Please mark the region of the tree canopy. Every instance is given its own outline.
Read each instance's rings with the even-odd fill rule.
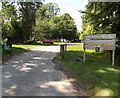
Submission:
[[[3,18],[2,27],[2,35],[3,41],[6,37],[7,38],[11,40],[15,43],[25,43],[29,41],[35,40],[35,39],[39,40],[50,39],[58,39],[63,38],[68,40],[72,40],[80,38],[79,37],[77,33],[77,30],[74,19],[67,13],[64,14],[60,16],[58,15],[60,11],[60,9],[57,4],[51,2],[43,5],[42,0],[40,1],[42,2],[16,2],[18,3],[10,2],[2,2],[2,13],[4,14]]]
[[[3,26],[2,30],[3,34],[2,33],[3,40],[6,37],[12,39],[14,43],[15,42],[18,42],[23,43],[30,39],[30,36],[32,36],[32,29],[35,23],[35,13],[39,6],[40,7],[42,4],[42,2],[18,2],[17,5],[17,9],[16,7],[16,3],[12,2],[2,2],[2,11],[4,15],[3,22]]]
[[[34,34],[37,39],[41,37],[41,39],[58,39],[62,38],[70,40],[74,39],[78,39],[77,33],[77,29],[73,18],[67,13],[63,14],[65,15],[58,16],[58,13],[60,10],[57,4],[53,3],[47,3],[49,4],[42,5],[36,12],[36,17],[37,15],[35,29]]]
[[[64,14],[59,17],[53,17],[50,22],[51,24],[51,29],[53,33],[52,37],[55,38],[59,38],[57,39],[63,38],[68,40],[79,39],[77,35],[77,29],[73,18],[67,13]]]
[[[119,32],[120,24],[120,2],[93,2],[95,3],[91,2],[93,3],[88,3],[86,6],[86,11],[85,9],[86,15],[85,13],[82,17],[83,26],[82,24],[83,35],[86,34],[92,34],[101,33],[99,34],[103,33],[101,34],[105,33],[104,34],[110,33],[113,34],[117,34],[117,37],[120,41],[120,30]],[[87,13],[91,13],[92,14],[87,14]]]

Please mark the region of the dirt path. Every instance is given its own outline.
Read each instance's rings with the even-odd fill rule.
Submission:
[[[77,95],[77,91],[73,88],[73,86],[70,82],[65,74],[60,71],[58,71],[55,69],[54,68],[54,64],[52,61],[55,56],[57,51],[59,51],[59,46],[47,46],[39,49],[35,49],[19,55],[14,57],[2,66],[2,92],[3,96],[75,96]]]

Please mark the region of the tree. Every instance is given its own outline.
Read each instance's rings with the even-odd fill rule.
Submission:
[[[60,39],[61,37],[61,35],[59,31],[60,31],[60,26],[61,22],[60,24],[61,18],[58,16],[54,16],[54,18],[53,16],[49,22],[50,28],[51,31],[50,31],[52,35],[52,39]]]
[[[46,4],[45,4],[40,7],[39,10],[38,9],[36,13],[37,17],[38,17],[42,19],[46,18],[51,19],[52,17],[57,15],[58,13],[59,11],[60,13],[60,9],[57,4],[51,2]]]
[[[35,24],[35,17],[36,19],[35,13],[38,8],[42,5],[42,2],[19,2],[17,3],[17,7],[16,9],[16,4],[13,2],[3,2],[2,5],[2,12],[4,13],[4,17],[3,21],[4,19],[3,28],[3,38],[7,37],[11,37],[11,40],[12,38],[14,42],[19,42],[23,43],[28,41],[28,39],[29,41],[32,35],[33,27]]]
[[[96,2],[94,3],[89,3],[87,4],[85,12],[89,13],[93,13],[91,14],[84,14],[82,17],[83,24],[82,26],[83,34],[87,34],[102,33],[106,34],[107,33],[117,34],[117,38],[120,39],[120,32],[118,28],[120,28],[120,2]]]
[[[53,40],[54,39],[59,39],[63,38],[69,40],[78,39],[77,30],[74,20],[68,13],[66,13],[62,15],[58,17],[58,16],[53,17],[49,23],[50,23],[51,31]]]
[[[39,35],[39,39],[41,36],[41,39],[51,39],[52,38],[52,34],[50,28],[50,24],[49,23],[52,18],[53,17],[57,15],[57,14],[60,10],[58,7],[58,5],[54,3],[47,3],[49,4],[45,4],[40,7],[36,12],[36,23],[34,28],[34,32],[32,33],[34,33],[34,37],[38,38],[37,36]]]
[[[27,42],[25,41],[29,40],[32,35],[33,27],[35,24],[35,20],[36,16],[35,15],[36,11],[42,4],[42,2],[22,2],[18,3],[20,4],[20,9],[18,10],[20,10],[21,24],[22,28],[21,26],[22,30],[21,29],[22,33],[22,42]]]
[[[13,27],[14,21],[12,20],[16,20],[17,16],[15,6],[12,4],[14,3],[2,2],[2,10],[1,11],[3,15],[2,20],[3,18],[2,31],[2,37],[3,39],[7,37],[11,37],[11,40],[13,36],[15,32],[15,31]]]
[[[34,35],[35,38],[36,36],[37,40],[39,35],[39,40],[41,36],[42,39],[46,39],[44,38],[49,39],[50,39],[50,28],[49,24],[48,19],[43,18],[45,19],[43,20],[40,19],[36,21],[36,24],[34,28],[34,33],[33,31]]]
[[[74,19],[67,13],[66,13],[61,16],[59,17],[61,18],[60,25],[60,31],[59,31],[61,35],[62,38],[69,40],[78,39],[77,32],[77,28],[75,24]]]
[[[60,13],[60,9],[57,4],[51,2],[47,4],[46,3],[47,9],[47,10],[46,14],[49,19],[50,19],[54,16],[58,14],[59,11]]]

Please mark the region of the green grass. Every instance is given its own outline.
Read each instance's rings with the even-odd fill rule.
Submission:
[[[87,50],[86,58],[86,62],[85,63],[82,61],[76,62],[76,57],[80,55],[82,56],[83,54],[82,43],[81,45],[75,46],[70,46],[67,48],[67,52],[65,54],[65,59],[63,60],[60,59],[58,55],[56,58],[57,60],[63,63],[63,64],[70,72],[78,81],[78,82],[82,83],[86,90],[90,96],[117,96],[118,94],[118,86],[120,86],[119,84],[118,77],[118,73],[120,76],[120,70],[118,68],[114,67],[112,67],[111,62],[111,56],[109,52],[101,51],[101,53],[97,54],[93,51],[95,50]],[[120,89],[119,90],[120,92]]]
[[[24,44],[20,44],[16,45],[18,44],[13,44],[12,47],[15,48],[21,48],[26,50],[30,50],[31,49],[40,47],[42,45],[30,45]]]
[[[25,44],[32,45],[40,45],[47,46],[54,45],[58,45],[63,43],[65,42],[54,42],[53,44],[49,44],[45,43],[47,44],[44,43],[43,45],[42,41],[39,41],[35,42],[29,42]]]
[[[14,54],[25,52],[31,49],[40,47],[40,45],[27,45],[17,44],[13,44],[12,47],[12,54],[8,53],[4,53],[4,50],[2,48],[2,57],[3,59],[8,57],[11,56],[16,55]]]
[[[36,42],[29,42],[25,44],[13,44],[12,47],[12,54],[6,53],[4,53],[3,49],[2,52],[2,57],[3,59],[8,57],[11,56],[12,56],[18,53],[24,52],[31,49],[41,47],[39,46],[44,46],[57,45],[62,43],[64,42],[54,42],[54,44],[43,44],[42,42],[38,41]],[[1,51],[1,50],[0,49],[0,51]]]
[[[63,44],[65,42],[54,42],[55,45],[59,44]]]
[[[40,41],[38,41],[36,42],[42,45],[48,46],[49,45],[57,45],[65,43],[63,42],[55,42],[52,44],[44,44]]]

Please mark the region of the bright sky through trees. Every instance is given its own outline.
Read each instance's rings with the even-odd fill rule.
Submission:
[[[0,11],[2,7],[2,3],[0,1]]]
[[[45,3],[51,2],[55,2],[57,5],[58,3],[58,5],[61,10],[59,14],[60,15],[64,14],[65,13],[69,13],[71,16],[72,17],[75,19],[75,22],[77,26],[77,28],[80,32],[82,29],[81,28],[82,22],[81,18],[82,14],[79,12],[77,11],[80,10],[85,10],[85,5],[87,5],[88,1],[89,0],[46,0]]]

